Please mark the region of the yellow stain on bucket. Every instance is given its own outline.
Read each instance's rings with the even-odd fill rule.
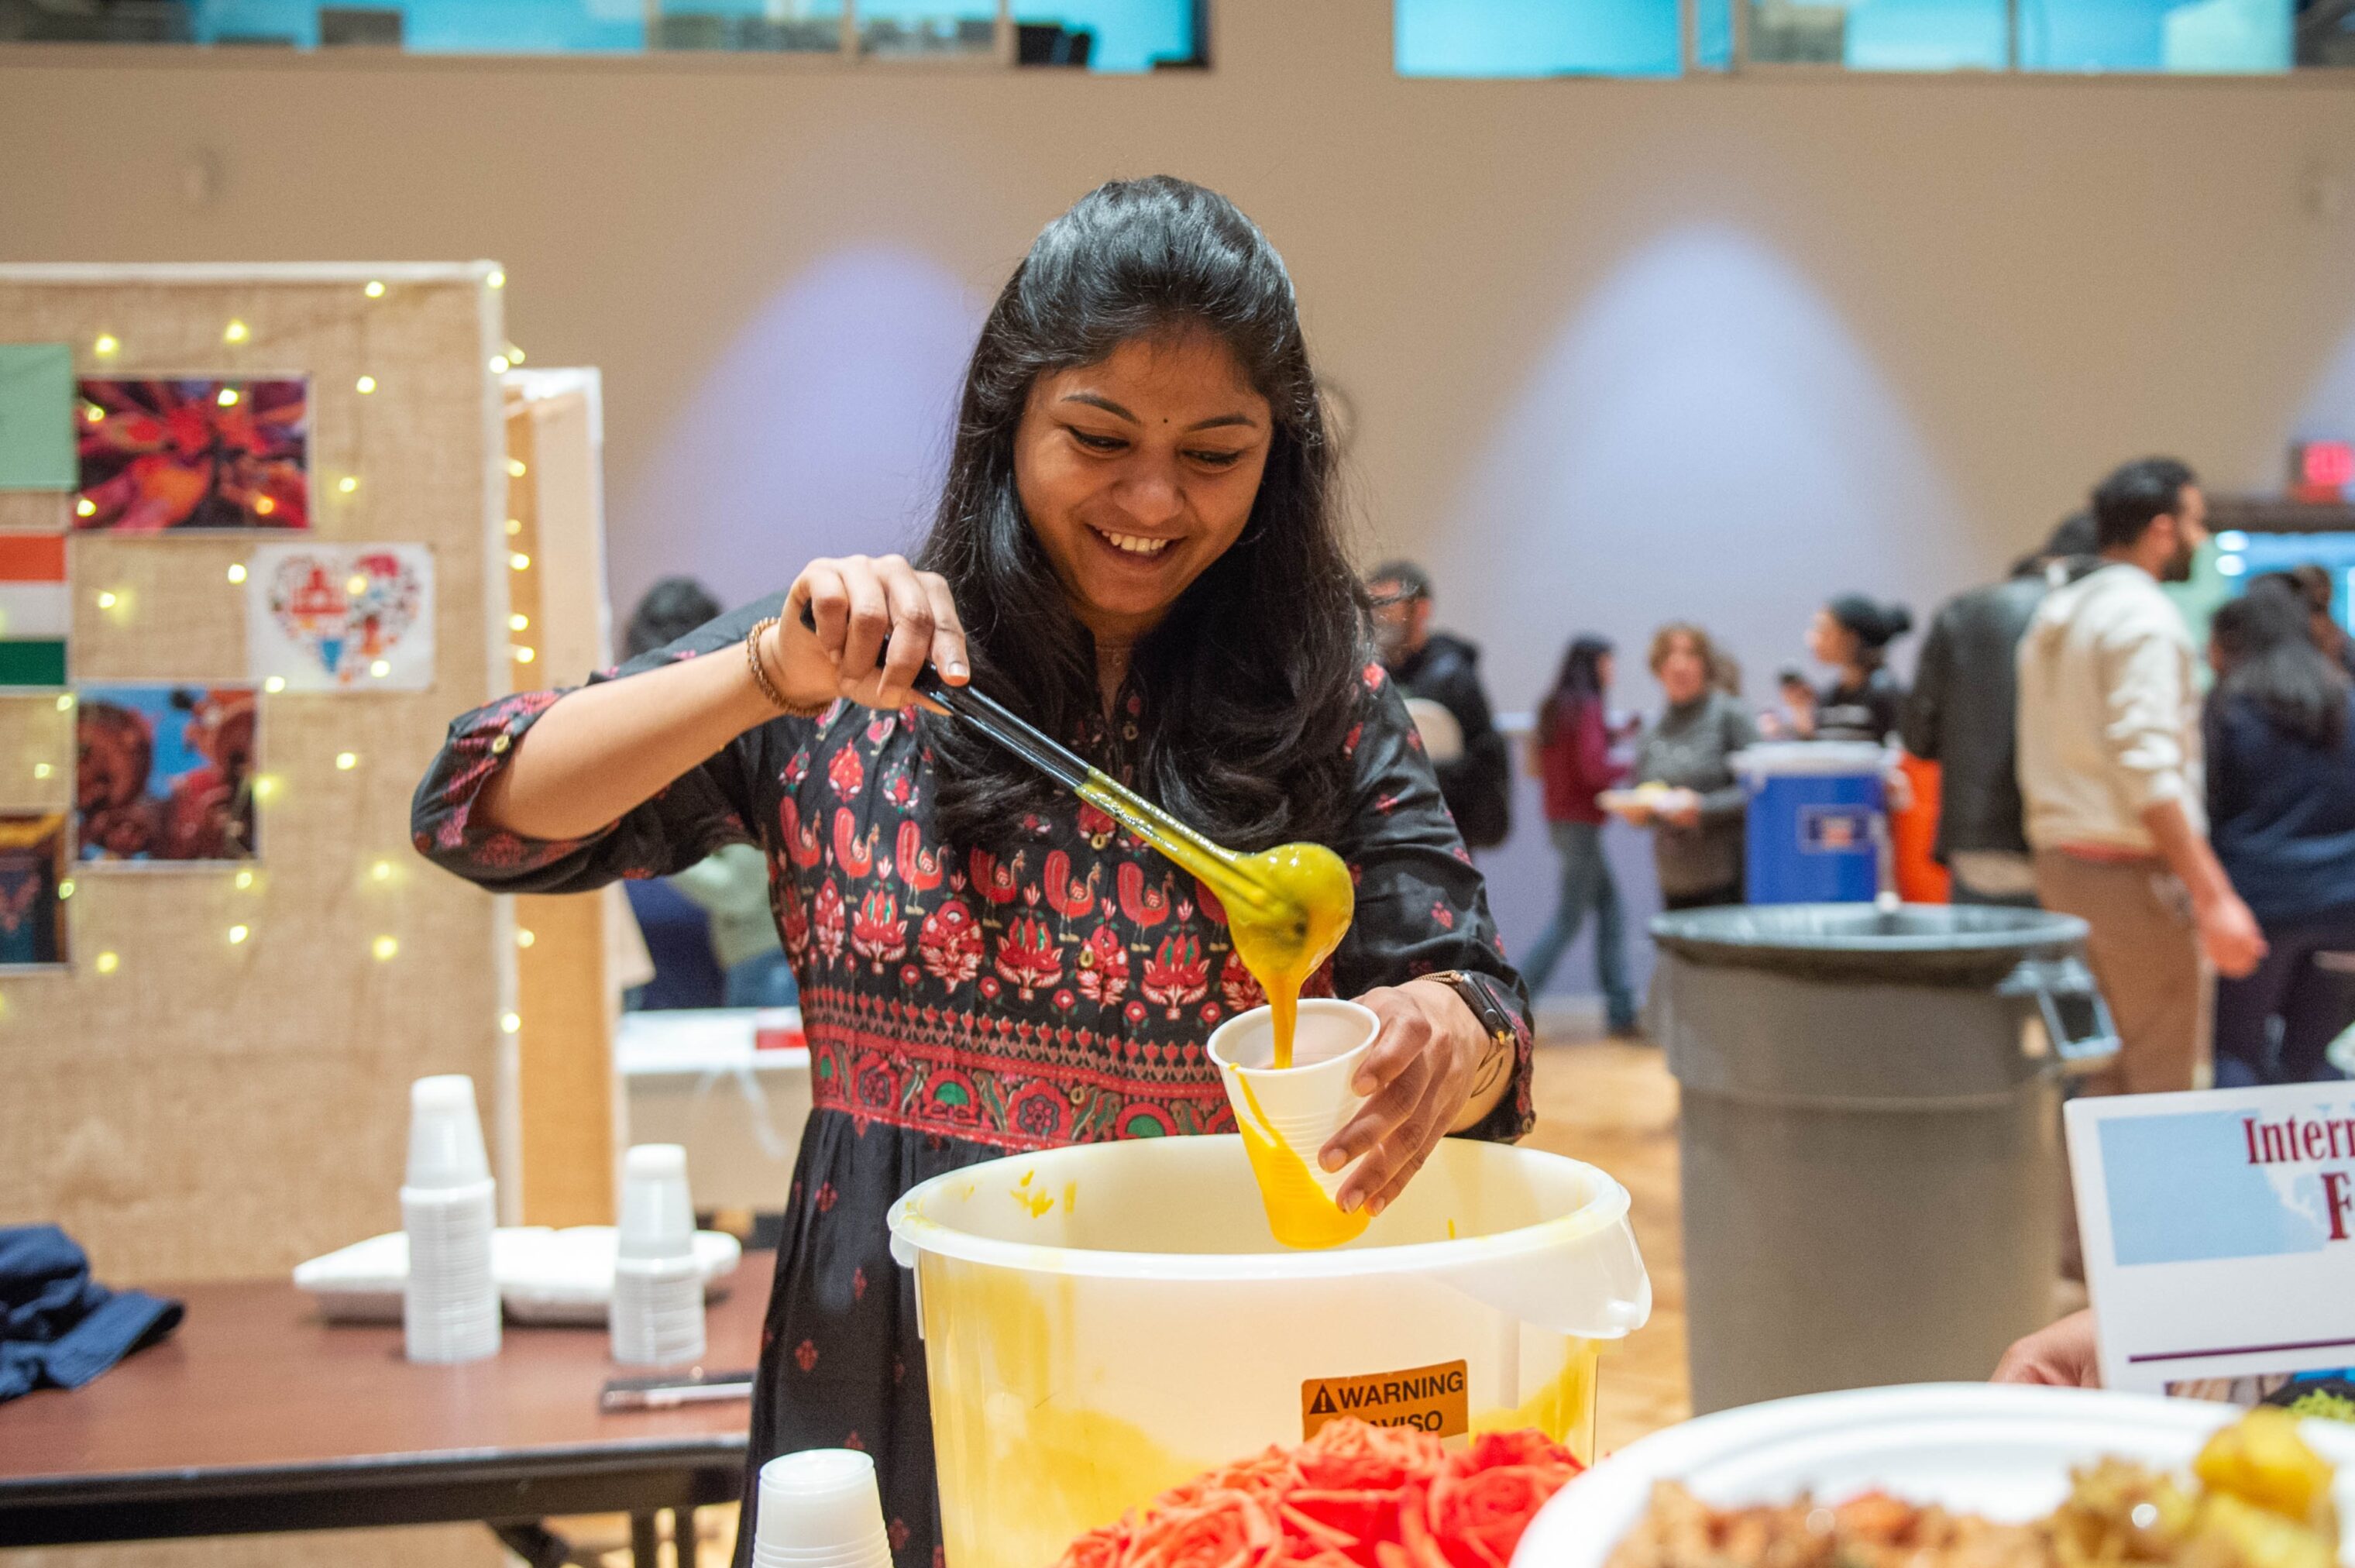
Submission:
[[[1205,1467],[1209,1462],[1173,1455],[1139,1426],[1086,1407],[1073,1358],[1072,1287],[1070,1278],[1034,1278],[926,1253],[919,1263],[946,1552],[960,1568],[1031,1568],[1055,1561],[1074,1537],[1135,1507]]]
[[[1255,1177],[1272,1233],[1279,1243],[1303,1251],[1338,1246],[1362,1234],[1372,1219],[1364,1207],[1345,1214],[1318,1184],[1303,1157],[1273,1135],[1247,1073],[1236,1075],[1251,1115],[1238,1118],[1238,1129]]]
[[[1518,1406],[1474,1415],[1470,1427],[1473,1435],[1537,1428],[1569,1448],[1585,1464],[1593,1462],[1595,1403],[1600,1347],[1593,1341],[1573,1338],[1566,1340],[1566,1361],[1561,1371]]]
[[[1034,1220],[1043,1218],[1054,1206],[1054,1197],[1043,1191],[1034,1192],[1029,1190],[1035,1174],[1035,1170],[1025,1170],[1011,1195],[1018,1205],[1024,1207]]]

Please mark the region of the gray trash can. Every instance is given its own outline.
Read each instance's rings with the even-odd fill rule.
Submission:
[[[1696,1413],[1815,1391],[1921,1381],[1985,1379],[2011,1340],[2050,1320],[2062,1207],[2059,1105],[2064,1070],[2094,1070],[2115,1053],[2111,1020],[2081,959],[2086,926],[2074,917],[2011,908],[1814,904],[1696,910],[1657,918],[1653,1027],[1681,1088],[1682,1193],[1692,1393]]]

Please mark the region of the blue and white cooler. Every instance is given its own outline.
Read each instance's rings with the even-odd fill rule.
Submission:
[[[1875,825],[1884,812],[1883,749],[1869,742],[1823,741],[1760,743],[1735,754],[1731,763],[1749,792],[1746,823],[1747,901],[1755,904],[1872,901],[1880,887],[1881,835]]]

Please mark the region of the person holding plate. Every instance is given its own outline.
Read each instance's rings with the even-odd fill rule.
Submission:
[[[1664,905],[1669,911],[1741,903],[1744,901],[1746,794],[1732,770],[1731,757],[1757,741],[1755,725],[1738,699],[1715,679],[1721,658],[1706,631],[1689,623],[1672,623],[1657,631],[1651,645],[1649,665],[1667,699],[1667,709],[1640,743],[1632,773],[1636,787],[1602,795],[1603,805],[1635,826],[1653,828],[1656,868]]]
[[[1329,1169],[1362,1157],[1340,1195],[1344,1207],[1386,1207],[1447,1132],[1509,1140],[1530,1126],[1529,1006],[1398,694],[1369,651],[1363,602],[1337,539],[1333,462],[1289,275],[1259,229],[1214,192],[1166,176],[1103,186],[1046,228],[996,301],[969,364],[936,521],[916,558],[822,558],[775,593],[574,690],[521,693],[460,717],[416,795],[415,844],[439,864],[496,891],[569,891],[677,869],[732,841],[764,849],[781,934],[799,982],[816,1102],[802,1142],[763,1339],[737,1562],[748,1561],[758,1466],[782,1451],[855,1445],[876,1455],[899,1568],[932,1568],[939,1535],[926,1379],[911,1281],[891,1262],[884,1217],[903,1191],[935,1174],[1007,1153],[1092,1140],[1231,1130],[1232,1116],[1203,1042],[1220,1020],[1262,1001],[1209,891],[980,735],[915,704],[910,684],[928,659],[952,685],[969,681],[1215,839],[1245,850],[1305,838],[1337,849],[1357,880],[1355,924],[1312,989],[1359,998],[1382,1024],[1359,1085],[1373,1097],[1321,1154]]]

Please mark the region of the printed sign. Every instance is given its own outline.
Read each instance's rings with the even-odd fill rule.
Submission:
[[[1862,806],[1810,805],[1801,806],[1798,820],[1801,852],[1816,854],[1849,854],[1870,848],[1871,811]]]
[[[2065,1109],[2088,1281],[2098,1325],[2103,1381],[2110,1388],[2254,1403],[2290,1403],[2319,1390],[2342,1386],[2355,1366],[2355,1084],[2341,1082],[2200,1093],[2079,1099]]]
[[[1329,1421],[1351,1416],[1375,1426],[1409,1426],[1444,1438],[1468,1432],[1467,1362],[1460,1360],[1428,1367],[1361,1376],[1308,1380],[1302,1384],[1303,1439],[1310,1438]]]
[[[278,678],[294,691],[427,689],[434,678],[432,555],[426,547],[413,544],[331,545],[304,542],[262,545],[254,551],[247,573],[249,669],[255,679]]]

